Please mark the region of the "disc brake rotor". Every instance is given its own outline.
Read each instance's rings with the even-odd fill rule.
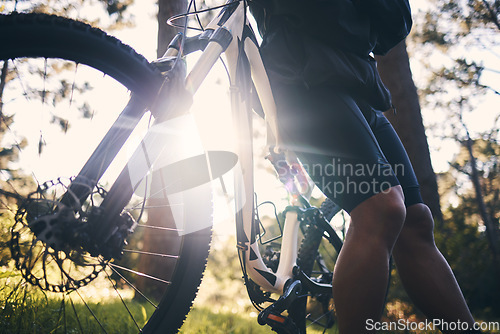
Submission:
[[[46,291],[63,292],[74,290],[87,285],[95,279],[102,270],[106,267],[107,261],[100,256],[95,257],[84,251],[77,241],[85,238],[85,231],[88,216],[95,205],[101,202],[105,195],[105,191],[97,186],[84,204],[77,209],[69,207],[58,201],[62,194],[68,191],[68,186],[72,181],[59,179],[44,183],[23,202],[16,213],[15,223],[11,230],[10,249],[17,268],[28,282]]]

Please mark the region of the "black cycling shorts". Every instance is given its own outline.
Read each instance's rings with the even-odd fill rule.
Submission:
[[[313,180],[324,193],[349,213],[359,204],[370,197],[397,185],[402,185],[406,206],[422,202],[418,182],[406,152],[395,131],[382,112],[373,109],[367,104],[336,88],[324,86],[308,90],[302,86],[286,85],[276,85],[273,89],[278,108],[278,119],[281,133],[287,147],[294,151],[305,166]]]

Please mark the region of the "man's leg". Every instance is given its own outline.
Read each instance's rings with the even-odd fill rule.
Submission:
[[[404,286],[413,302],[417,305],[424,314],[431,319],[441,319],[448,322],[467,322],[472,326],[474,321],[453,274],[448,264],[434,243],[433,230],[433,219],[430,211],[425,204],[416,204],[407,208],[406,221],[397,241],[393,253],[397,268]]]
[[[394,244],[397,239],[405,218],[405,209],[401,187],[397,186],[369,198],[357,206],[351,213],[351,221],[345,242],[335,267],[333,282],[333,295],[336,308],[340,333],[366,333],[367,320],[379,321],[383,310],[389,274],[389,261]]]

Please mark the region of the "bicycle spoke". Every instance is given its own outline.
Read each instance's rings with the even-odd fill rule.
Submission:
[[[139,276],[143,277],[156,281],[167,284],[167,285],[172,283],[172,282],[161,279],[157,277],[156,277],[131,269],[121,266],[111,263],[109,263],[110,266],[122,270],[135,274]]]
[[[167,231],[181,232],[185,231],[183,229],[171,228],[158,226],[154,226],[143,224],[138,224],[137,227],[141,227],[144,228],[160,230]]]
[[[61,303],[59,309],[59,313],[58,318],[56,323],[56,327],[59,327],[60,322],[63,321],[64,331],[65,332],[67,333],[66,314],[65,295],[63,295],[61,299]]]
[[[70,108],[73,102],[74,92],[76,85],[76,79],[77,75],[78,67],[79,64],[76,64],[75,69],[73,76],[71,91],[69,100],[69,104]]]
[[[80,293],[78,289],[73,290],[76,292],[84,304],[87,309],[99,325],[104,332],[107,333],[106,329],[104,327],[97,317],[88,304],[85,300]]]
[[[19,201],[24,199],[25,198],[16,193],[11,192],[0,189],[0,195],[2,195],[10,198],[14,198]],[[1,199],[0,202],[4,208],[8,209],[11,213],[15,213],[16,211],[16,209],[11,208],[11,206]]]
[[[125,302],[121,294],[113,281],[107,272],[105,272],[106,275],[111,284],[119,297],[123,305],[126,309],[132,320],[139,331],[140,331],[140,327],[131,312],[129,308]]]
[[[26,89],[23,83],[24,83],[24,79],[22,79],[20,72],[14,60],[11,60],[13,64],[14,68],[14,72],[15,72],[20,84],[23,91],[23,95],[25,99],[29,101],[30,99],[30,98]]]
[[[334,313],[331,311],[325,313],[319,317],[315,319],[312,319],[308,317],[307,320],[311,321],[311,323],[305,327],[309,327],[315,324],[319,324],[320,326],[325,327],[327,327],[321,324],[320,325],[320,320],[325,317]],[[326,331],[326,328],[325,329]]]
[[[71,304],[73,312],[77,321],[77,322],[80,332],[81,333],[83,334],[84,333],[82,325],[74,304],[72,299],[70,295],[69,297]]]
[[[122,279],[124,280],[127,285],[128,285],[138,293],[151,305],[156,309],[158,306],[154,303],[144,294],[133,284],[129,281],[122,275],[116,270],[114,268],[110,266],[110,269],[115,273]]]
[[[133,253],[147,255],[155,256],[159,257],[166,258],[178,259],[180,257],[176,255],[165,254],[150,252],[135,250],[127,249],[123,249],[124,252],[128,252]]]

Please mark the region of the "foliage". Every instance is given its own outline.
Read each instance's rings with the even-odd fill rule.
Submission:
[[[418,46],[419,52],[412,55],[414,60],[418,60],[425,70],[420,86],[421,100],[424,107],[423,112],[431,134],[438,138],[447,140],[440,143],[454,143],[457,148],[457,153],[447,172],[440,176],[440,185],[446,223],[436,233],[436,242],[450,263],[474,314],[488,318],[499,313],[498,257],[499,201],[500,185],[498,179],[498,167],[500,115],[495,107],[499,103],[500,93],[498,59],[500,4],[498,0],[439,0],[428,4],[426,10],[417,14],[411,41]]]
[[[488,242],[485,233],[478,230],[478,221],[468,214],[474,210],[475,204],[473,200],[465,201],[456,208],[450,207],[445,213],[447,230],[436,232],[436,243],[449,262],[455,274],[470,308],[473,314],[479,319],[497,319],[500,312],[500,287],[497,280],[498,276],[493,265],[492,256],[488,248]]]
[[[468,177],[464,178],[471,170],[469,154],[466,148],[462,147],[460,152],[451,164],[450,170],[439,177],[442,199],[450,204],[443,210],[444,216],[444,228],[436,229],[435,234],[436,244],[450,264],[471,310],[477,320],[497,320],[500,313],[500,286],[498,282],[498,275],[488,241],[485,225],[478,212],[476,196],[474,191],[469,182]],[[487,212],[498,227],[500,216],[500,180],[499,176],[500,168],[498,157],[500,153],[500,146],[497,142],[489,140],[475,140],[474,145],[474,154],[477,158],[481,186],[484,196]],[[411,301],[404,290],[394,269],[388,304],[389,313],[387,317],[396,319],[409,318],[423,318],[422,314],[412,306]]]
[[[481,186],[488,212],[492,219],[498,222],[500,215],[499,211],[500,205],[500,162],[499,158],[500,154],[500,143],[492,135],[486,136],[485,134],[484,139],[478,139],[473,141],[473,152],[480,179]],[[449,171],[450,177],[454,179],[456,186],[458,178],[463,174],[469,177],[472,175],[472,169],[470,155],[465,145],[462,145],[460,150],[451,164],[452,170]],[[459,189],[453,185],[454,192],[461,192],[462,202],[468,202],[473,200],[471,193],[464,189]],[[472,217],[478,213],[473,210],[467,213]]]
[[[464,173],[469,178],[472,171],[469,151],[463,145],[461,150],[455,159],[449,172],[442,178],[443,194],[448,197],[458,199],[458,203],[449,206],[446,212],[447,220],[446,229],[437,235],[436,239],[442,250],[447,256],[461,284],[465,296],[474,312],[481,316],[489,317],[500,313],[500,286],[498,282],[499,272],[495,265],[487,234],[488,230],[482,217],[478,212],[476,195],[472,188],[462,181]],[[500,216],[500,165],[498,159],[500,152],[500,146],[498,142],[491,139],[476,139],[473,144],[474,154],[479,176],[479,182],[483,196],[487,216],[493,223],[498,232]]]
[[[2,6],[0,8],[0,12],[6,13],[14,11],[25,12],[33,12],[55,14],[82,20],[105,29],[115,29],[132,25],[134,16],[126,11],[128,7],[132,4],[134,0],[73,0],[69,1],[47,0],[7,0],[2,2]]]
[[[449,137],[460,142],[466,138],[464,127],[471,118],[478,118],[476,107],[486,96],[498,96],[498,80],[484,79],[495,72],[486,65],[491,63],[483,58],[485,50],[495,50],[498,40],[500,3],[477,0],[440,0],[435,2],[435,6],[416,20],[417,29],[413,36],[415,42],[422,46],[422,59],[431,59],[430,54],[440,53],[440,60],[436,65],[435,58],[424,63],[431,74],[427,83],[421,91],[426,107],[436,113],[435,109],[448,110],[440,127],[440,137]],[[468,179],[463,177],[471,173],[471,165],[466,151],[462,150],[452,164],[453,168],[440,179],[445,195],[455,205],[449,205],[445,211],[445,228],[436,232],[436,241],[453,268],[474,314],[485,319],[492,319],[500,313],[500,288],[495,276],[484,228],[478,215],[477,204]],[[252,312],[240,274],[239,263],[233,240],[226,240],[211,253],[207,273],[193,312],[189,317],[181,333],[269,333],[267,329],[257,326],[255,317],[249,320],[238,315]],[[498,122],[489,122],[492,127],[488,133],[473,133],[475,152],[488,211],[498,225],[500,181],[499,170]],[[80,0],[68,5],[58,1],[3,1],[3,11],[9,11],[9,4],[17,3],[18,9],[62,13],[68,16],[80,17],[79,11],[81,4],[99,4],[112,18],[87,17],[90,22],[101,26],[114,27],[131,23],[132,17],[124,11],[132,1],[102,0]],[[23,299],[22,289],[15,293],[2,283],[1,293],[8,293],[10,299],[2,297],[2,316],[0,326],[4,327],[5,322],[17,324],[23,321],[35,331],[53,315],[61,305],[52,304],[41,294],[36,301]],[[409,301],[402,291],[395,274],[394,286],[390,296],[390,302],[400,308],[398,316],[411,317],[418,312],[407,306]],[[15,149],[5,147],[0,153],[0,168],[5,170],[8,161],[15,161]],[[8,212],[0,216],[2,226],[0,241],[8,229],[2,222],[10,217]],[[8,263],[8,250],[2,247],[0,265]],[[22,317],[8,318],[3,315],[15,310]],[[61,82],[61,97],[67,93],[67,87]],[[7,116],[2,116],[2,127],[9,123]],[[472,50],[483,50],[480,56]],[[201,305],[211,305],[210,309]],[[20,176],[18,182],[24,182]],[[16,206],[14,201],[9,206]],[[468,113],[474,116],[467,118]]]
[[[421,101],[428,112],[432,111],[432,119],[440,132],[438,137],[446,137],[459,140],[465,137],[463,125],[470,127],[472,122],[477,119],[479,111],[487,117],[486,113],[494,113],[492,109],[484,110],[479,109],[480,104],[486,101],[497,103],[500,96],[498,59],[499,31],[500,4],[497,0],[492,4],[487,0],[440,0],[432,3],[426,11],[417,14],[411,41],[420,52],[412,54],[412,58],[424,66],[426,76],[420,85]],[[491,123],[491,117],[486,124],[497,128],[499,124]],[[440,117],[436,111],[444,116]]]

